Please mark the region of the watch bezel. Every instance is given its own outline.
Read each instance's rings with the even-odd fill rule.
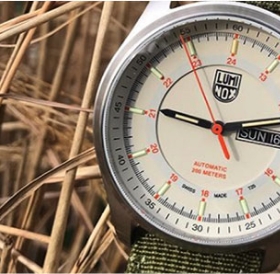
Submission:
[[[233,245],[228,246],[205,244],[198,244],[191,242],[185,242],[157,229],[137,212],[132,208],[115,182],[106,156],[104,152],[104,140],[103,136],[104,126],[104,107],[109,97],[110,90],[115,84],[118,79],[117,75],[120,75],[124,65],[126,66],[134,57],[141,46],[147,39],[165,28],[169,25],[179,24],[180,20],[191,20],[205,14],[206,10],[208,15],[223,16],[234,16],[255,22],[264,26],[272,30],[280,37],[279,28],[280,30],[280,20],[276,15],[257,7],[242,3],[226,3],[199,3],[191,4],[174,9],[141,30],[128,38],[119,50],[108,67],[102,79],[98,92],[97,99],[95,105],[94,128],[94,134],[96,150],[106,189],[108,193],[109,201],[113,199],[121,204],[135,224],[138,224],[147,230],[151,232],[159,234],[171,242],[197,251],[210,252],[237,252],[254,248],[265,247],[270,240],[275,242],[275,238],[280,240],[280,232],[273,230],[269,233],[264,238],[247,242],[239,242]]]

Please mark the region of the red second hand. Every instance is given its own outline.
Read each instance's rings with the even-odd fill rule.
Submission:
[[[229,151],[228,151],[226,143],[222,135],[223,128],[222,125],[216,123],[213,112],[210,105],[208,100],[207,99],[206,95],[199,77],[196,69],[191,59],[191,57],[184,39],[182,35],[180,35],[180,40],[181,42],[187,57],[195,76],[197,84],[202,95],[207,108],[213,123],[212,132],[219,137],[218,138],[218,139],[223,152],[226,159],[229,159],[230,157]]]

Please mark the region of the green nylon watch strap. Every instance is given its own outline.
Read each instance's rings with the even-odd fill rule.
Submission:
[[[275,13],[280,13],[280,2],[278,1],[245,1],[245,3],[251,4],[257,6],[258,6],[265,9]]]
[[[164,242],[162,239],[151,234],[147,234],[142,237],[133,245],[128,263],[126,273],[180,273],[184,272],[193,273],[200,273],[202,272],[207,273],[211,272],[230,273],[255,273],[260,271],[263,254],[261,251],[253,251],[234,254],[217,253],[211,254],[192,252],[181,248],[175,245]]]
[[[136,241],[133,245],[128,263],[126,272],[131,273],[145,273],[149,272],[166,273],[176,273],[180,272],[199,273],[203,272],[238,273],[242,272],[253,273],[260,272],[263,255],[262,251],[254,251],[231,254],[223,253],[206,254],[185,250],[175,245],[167,243],[155,235],[147,234]],[[252,4],[263,8],[278,14],[280,13],[280,2],[276,1],[246,1],[246,3]]]

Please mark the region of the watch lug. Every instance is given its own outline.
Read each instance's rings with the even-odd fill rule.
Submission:
[[[121,242],[130,247],[132,239],[131,234],[132,236],[132,230],[133,230],[135,226],[132,221],[129,214],[126,209],[119,201],[114,195],[108,195],[109,204],[111,209],[111,219],[116,231],[117,235]]]
[[[266,273],[272,271],[276,269],[279,263],[280,255],[279,257],[280,251],[279,245],[280,244],[269,247],[270,248],[266,249],[262,265],[261,270],[261,272]]]
[[[127,38],[128,39],[132,36],[133,36],[141,30],[159,18],[166,14],[170,12],[171,1],[150,1],[143,12],[141,16],[131,31]]]
[[[264,256],[261,269],[261,272],[265,273],[270,272],[276,269],[279,264],[280,258],[280,236],[278,232],[276,235],[269,240],[266,244]]]

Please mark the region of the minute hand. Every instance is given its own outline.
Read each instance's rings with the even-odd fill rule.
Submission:
[[[213,123],[207,120],[197,117],[184,113],[180,112],[170,109],[162,109],[161,112],[168,117],[183,121],[200,127],[209,129],[212,127]]]
[[[225,131],[231,131],[243,129],[247,128],[258,127],[267,126],[280,125],[280,120],[279,116],[274,118],[259,119],[253,120],[241,121],[235,122],[231,122],[224,124],[223,129]]]

